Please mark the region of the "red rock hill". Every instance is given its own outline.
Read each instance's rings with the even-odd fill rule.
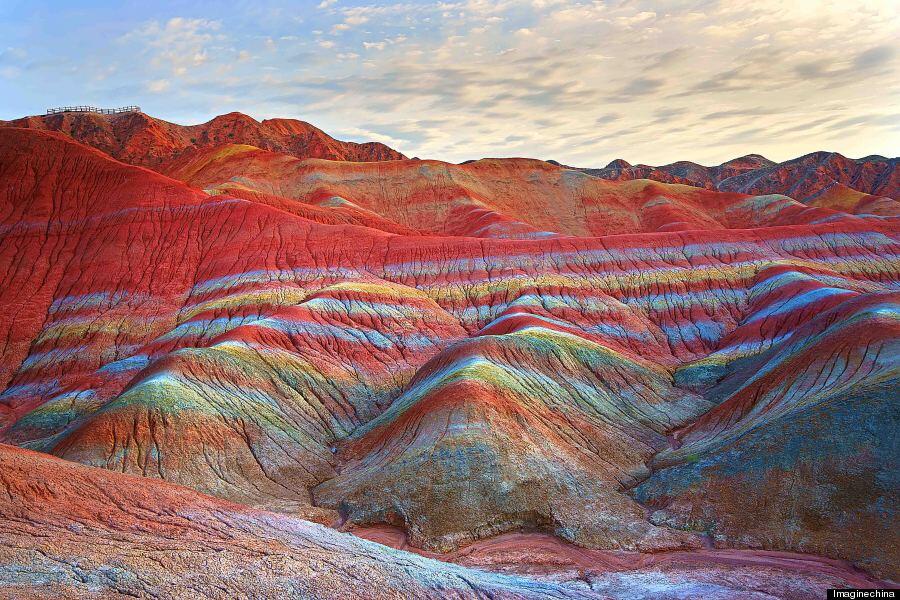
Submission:
[[[10,121],[0,122],[0,126],[11,126],[61,132],[84,144],[94,147],[124,162],[135,165],[153,167],[176,157],[189,148],[201,148],[226,144],[246,144],[303,158],[318,158],[357,162],[405,159],[405,155],[378,142],[359,143],[339,141],[309,123],[292,119],[271,119],[260,122],[239,112],[226,113],[200,125],[184,126],[151,117],[143,113],[128,113],[113,115],[71,112],[51,115],[32,116]]]

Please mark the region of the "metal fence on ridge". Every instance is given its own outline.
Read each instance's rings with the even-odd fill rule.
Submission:
[[[69,112],[82,112],[102,114],[115,114],[135,112],[140,112],[140,106],[128,106],[117,108],[101,108],[90,106],[65,106],[63,107],[51,108],[47,109],[46,114],[55,114]]]

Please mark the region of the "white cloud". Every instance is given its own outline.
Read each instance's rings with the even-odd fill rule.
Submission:
[[[161,79],[148,82],[147,86],[147,90],[152,93],[160,93],[165,91],[169,89],[170,85],[170,81],[166,79]]]
[[[616,19],[616,22],[625,26],[629,27],[652,20],[657,16],[655,12],[651,11],[644,11],[631,15],[621,16]]]
[[[345,18],[345,23],[350,26],[355,26],[360,25],[369,21],[369,17],[359,13],[351,13]]]
[[[180,17],[174,17],[162,24],[156,21],[151,22],[123,37],[124,41],[138,40],[144,44],[146,52],[150,54],[151,65],[168,66],[173,74],[180,76],[186,75],[193,69],[206,63],[209,57],[207,46],[217,39],[222,39],[216,32],[221,28],[221,22],[203,19],[191,19]]]
[[[26,59],[28,55],[27,51],[25,49],[16,47],[8,47],[0,52],[0,64],[7,64],[20,63]]]

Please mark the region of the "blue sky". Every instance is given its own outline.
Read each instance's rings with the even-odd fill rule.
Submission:
[[[0,11],[0,119],[11,119],[62,104],[139,105],[150,115],[184,124],[198,123],[234,109],[258,118],[291,117],[307,120],[341,139],[382,141],[410,155],[456,161],[487,156],[533,156],[581,166],[602,166],[614,158],[656,164],[684,159],[713,164],[753,151],[779,161],[815,150],[833,150],[852,156],[900,154],[900,12],[896,1],[674,0],[670,2],[563,0],[455,0],[380,3],[337,0],[224,2],[52,2],[3,0]]]

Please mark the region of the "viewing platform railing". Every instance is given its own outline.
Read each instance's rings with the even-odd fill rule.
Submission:
[[[90,106],[65,106],[63,107],[51,108],[47,109],[46,114],[56,114],[68,112],[82,112],[102,114],[117,114],[135,112],[140,112],[140,106],[128,106],[117,108],[101,108]]]

